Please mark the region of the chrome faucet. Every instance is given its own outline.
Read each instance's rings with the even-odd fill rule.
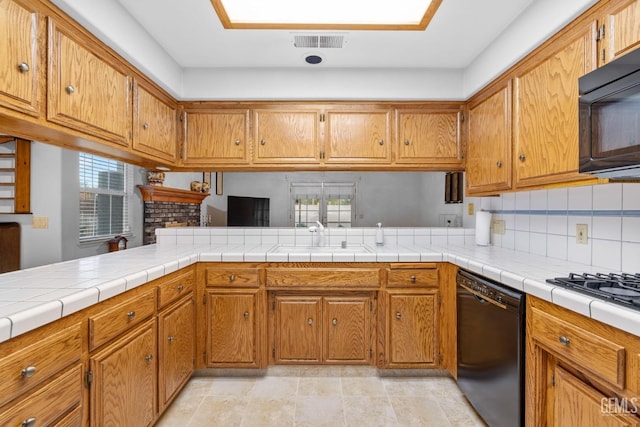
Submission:
[[[318,226],[314,225],[308,227],[309,232],[313,233],[317,233],[317,238],[313,239],[315,242],[314,244],[312,240],[312,245],[317,246],[323,246],[325,245],[324,240],[324,232],[325,228],[323,224],[318,221],[316,221],[317,225]]]

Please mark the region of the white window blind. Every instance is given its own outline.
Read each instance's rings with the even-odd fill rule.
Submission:
[[[80,200],[79,207],[80,211],[79,232],[79,240],[86,240],[104,238],[129,233],[128,197],[127,192],[132,193],[129,188],[132,184],[132,168],[124,163],[119,161],[104,158],[89,154],[79,153],[79,168]]]

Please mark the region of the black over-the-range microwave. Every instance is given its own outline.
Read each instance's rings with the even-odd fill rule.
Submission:
[[[640,49],[637,49],[587,74],[579,79],[580,96],[579,101],[579,171],[607,178],[640,178]]]

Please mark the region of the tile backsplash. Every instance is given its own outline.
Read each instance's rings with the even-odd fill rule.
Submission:
[[[635,273],[640,272],[640,183],[616,183],[610,184],[542,190],[504,194],[498,197],[483,198],[481,202],[482,206],[493,213],[493,220],[499,219],[505,221],[506,234],[496,234],[492,228],[492,245],[586,264],[611,269]],[[576,243],[576,224],[587,224],[587,244]]]

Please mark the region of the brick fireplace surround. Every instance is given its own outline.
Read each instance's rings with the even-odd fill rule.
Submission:
[[[190,227],[200,225],[201,215],[201,204],[203,199],[210,194],[186,190],[176,189],[153,185],[139,185],[138,187],[142,193],[144,205],[143,245],[154,244],[156,240],[155,230],[158,228],[164,228],[167,223],[175,223]]]

